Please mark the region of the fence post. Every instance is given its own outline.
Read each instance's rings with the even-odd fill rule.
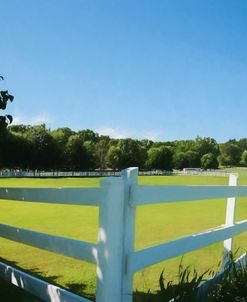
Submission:
[[[225,224],[226,226],[230,226],[234,224],[235,222],[235,207],[236,197],[232,197],[227,199],[226,215]],[[223,261],[222,266],[223,271],[230,259],[229,258],[230,255],[232,251],[232,238],[231,238],[224,240],[223,247],[224,245]],[[237,186],[238,182],[238,175],[234,174],[230,174],[229,177],[229,186]]]
[[[106,197],[106,201],[100,206],[99,215],[99,228],[98,239],[97,262],[97,267],[96,271],[97,277],[96,300],[98,302],[121,302],[123,261],[123,236],[124,214],[124,186],[122,178],[116,178],[110,177],[101,180],[101,185],[104,191]]]
[[[124,180],[124,235],[123,258],[123,269],[122,292],[122,298],[121,302],[131,302],[133,293],[133,275],[128,274],[127,259],[128,254],[134,251],[135,239],[135,233],[136,211],[136,207],[130,206],[129,199],[130,201],[131,188],[135,185],[137,185],[138,177],[138,168],[134,167],[126,169],[121,172],[122,179]]]

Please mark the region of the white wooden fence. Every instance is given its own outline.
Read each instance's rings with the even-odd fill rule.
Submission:
[[[26,178],[30,177],[31,178],[41,178],[66,177],[105,177],[116,176],[120,176],[121,172],[117,171],[46,171],[32,170],[28,171],[18,170],[0,170],[0,178]]]
[[[121,177],[113,177],[102,179],[100,188],[59,188],[55,189],[13,188],[0,188],[0,199],[27,201],[99,206],[99,222],[98,243],[96,244],[55,236],[7,225],[0,224],[0,236],[12,240],[74,258],[84,260],[96,264],[97,283],[96,287],[96,302],[132,302],[132,279],[135,272],[151,265],[224,240],[224,260],[232,247],[232,237],[247,230],[247,220],[234,222],[235,198],[241,196],[247,196],[247,186],[237,186],[237,175],[230,175],[229,186],[142,186],[137,184],[138,168],[130,168],[123,171]],[[227,198],[227,206],[226,221],[224,225],[206,231],[202,233],[192,235],[138,251],[134,251],[136,207],[143,204],[154,204],[168,202],[194,201],[214,198]],[[43,281],[5,264],[0,262],[0,275],[8,281],[32,293],[46,301],[53,302],[89,302],[90,300],[80,297],[56,286]]]
[[[45,178],[76,177],[103,177],[120,176],[122,172],[118,171],[44,171],[34,170],[30,171],[14,170],[0,170],[0,178]],[[223,170],[205,170],[207,171],[201,170],[202,171],[178,170],[169,171],[163,170],[151,170],[149,171],[139,171],[139,176],[151,176],[186,175],[214,176],[225,177],[229,177],[230,173]]]

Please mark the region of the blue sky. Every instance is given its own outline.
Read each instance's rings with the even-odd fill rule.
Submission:
[[[233,138],[247,137],[246,109],[247,95],[247,2],[243,0],[192,1],[188,0],[124,0],[120,1],[72,0],[1,0],[0,5],[1,14],[0,25],[1,46],[0,51],[0,74],[4,75],[6,80],[1,83],[0,89],[7,88],[15,97],[14,102],[8,106],[6,113],[12,113],[16,123],[35,124],[45,122],[49,128],[66,127],[76,130],[88,128],[103,134],[119,137],[149,138],[155,140],[193,139],[197,136],[212,136],[220,142]]]

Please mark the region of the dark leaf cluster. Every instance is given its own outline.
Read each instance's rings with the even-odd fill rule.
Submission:
[[[159,281],[159,290],[152,294],[150,290],[145,294],[135,293],[136,298],[136,302],[193,302],[197,302],[197,297],[198,287],[208,274],[209,275],[213,273],[209,270],[205,271],[204,273],[200,274],[194,269],[190,266],[183,267],[181,259],[178,269],[177,281],[166,281],[164,275],[164,271],[160,274]]]
[[[11,102],[14,100],[14,96],[9,94],[10,93],[6,90],[7,91],[0,91],[0,109],[5,110],[7,106],[8,101],[12,101]]]
[[[159,290],[153,293],[149,290],[145,293],[135,292],[134,299],[135,302],[247,302],[247,262],[235,262],[233,256],[230,255],[228,264],[226,266],[224,271],[216,275],[217,277],[214,282],[210,281],[210,285],[207,289],[200,292],[200,286],[206,278],[211,278],[216,274],[212,271],[208,270],[203,273],[199,274],[196,270],[189,266],[183,268],[181,262],[178,269],[178,278],[176,284],[172,281],[165,282],[164,271],[160,274],[159,281]]]
[[[221,280],[215,286],[211,291],[208,296],[208,302],[247,302],[247,267],[246,263],[235,262],[232,255],[231,255],[224,274],[222,276]]]
[[[8,90],[2,90],[4,91],[0,91],[0,108],[1,110],[5,110],[7,106],[8,101],[12,102],[14,100],[14,96],[10,94],[9,94]],[[13,119],[11,115],[6,115],[4,116],[0,116],[0,130],[2,130],[6,129],[7,126],[12,123]],[[4,80],[4,77],[2,76],[0,76],[0,80]]]

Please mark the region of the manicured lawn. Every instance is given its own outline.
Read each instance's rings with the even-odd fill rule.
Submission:
[[[225,215],[226,200],[208,200],[210,201],[188,202],[142,206],[137,208],[136,236],[136,249],[142,248],[214,227],[224,223]],[[98,211],[97,207],[28,203],[0,200],[0,223],[8,224],[43,232],[97,243],[97,231]],[[0,257],[5,259],[33,273],[81,294],[91,297],[95,291],[95,266],[87,263],[33,248],[7,240],[0,239]],[[63,179],[1,179],[1,187],[89,187],[99,186],[100,178],[67,178]],[[149,288],[156,289],[158,285],[158,276],[165,267],[165,275],[171,279],[177,272],[177,268],[180,258],[167,261],[143,270],[135,275],[134,287],[141,291]],[[227,184],[229,179],[223,177],[191,176],[144,176],[139,178],[139,184],[174,185],[199,184],[205,185],[210,184],[214,185]],[[204,270],[210,267],[216,267],[221,258],[222,248],[222,242],[184,256],[184,264],[193,264],[200,270]],[[247,218],[247,199],[240,198],[237,202],[237,220]],[[246,249],[247,234],[236,237],[235,243],[242,251]],[[247,184],[247,174],[242,173],[239,184]]]

